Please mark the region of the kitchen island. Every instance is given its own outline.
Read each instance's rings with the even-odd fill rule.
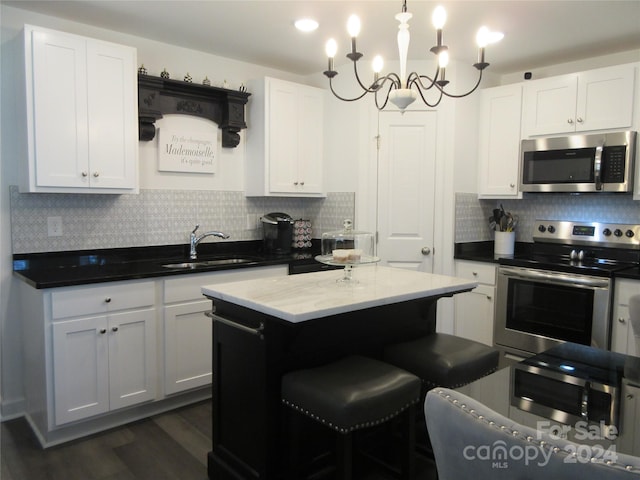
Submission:
[[[213,389],[213,449],[208,458],[208,473],[210,479],[274,479],[280,476],[284,446],[280,382],[283,374],[293,370],[321,365],[351,354],[380,358],[384,346],[435,332],[437,299],[473,289],[478,284],[470,280],[379,266],[366,266],[355,269],[353,283],[338,282],[342,277],[341,271],[327,271],[294,276],[251,280],[203,287],[201,292],[213,301],[214,338],[213,355],[214,384]]]

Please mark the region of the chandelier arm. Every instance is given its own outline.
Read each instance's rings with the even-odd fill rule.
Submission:
[[[416,72],[412,72],[408,77],[408,81],[407,82],[408,86],[411,85],[418,85],[419,89],[428,90],[435,86],[437,86],[436,81],[438,79],[440,68],[438,67],[435,75],[432,80],[432,78],[428,76],[424,75],[420,75]],[[423,78],[431,83],[427,86],[422,83]]]
[[[438,87],[444,95],[450,98],[462,98],[467,96],[473,93],[479,86],[481,82],[482,78],[482,70],[479,71],[479,76],[477,82],[473,88],[469,91],[467,93],[461,94],[450,94],[446,92],[445,92],[443,88],[436,84],[436,87]]]
[[[375,98],[375,103],[378,110],[383,110],[386,106],[389,100],[389,95],[394,86],[393,82],[387,90],[384,103],[380,107],[378,100],[378,92],[377,90],[374,96]],[[385,78],[384,76],[385,79],[390,76],[388,74]]]
[[[431,108],[434,108],[438,106],[441,101],[443,97],[443,93],[444,93],[440,87],[435,84],[440,92],[439,96],[436,102],[432,104],[427,101],[423,93],[423,88],[419,88],[423,85],[419,81],[415,83],[418,87],[417,90],[424,104]],[[430,77],[426,77],[427,79]],[[427,90],[429,89],[424,89]]]
[[[329,81],[330,89],[334,96],[340,100],[348,102],[356,101],[359,100],[365,96],[370,91],[365,90],[362,94],[356,97],[352,98],[346,98],[341,96],[334,90],[331,79],[329,79]]]

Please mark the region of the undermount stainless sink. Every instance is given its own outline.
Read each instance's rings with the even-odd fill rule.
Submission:
[[[209,260],[163,264],[162,267],[166,268],[181,269],[195,269],[201,267],[227,265],[239,264],[256,262],[256,260],[251,258],[236,257],[232,258],[228,258]]]

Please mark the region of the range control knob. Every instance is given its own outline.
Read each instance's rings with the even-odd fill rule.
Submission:
[[[553,225],[549,225],[547,228],[548,232],[553,234],[554,232],[555,234],[556,229]]]
[[[612,234],[611,230],[609,228],[605,228],[603,231],[603,235],[608,237],[609,236]]]
[[[630,229],[625,232],[626,237],[631,238],[635,237],[634,236],[634,232]]]
[[[617,237],[621,237],[623,234],[622,230],[618,229],[617,228],[614,232],[614,235]]]
[[[546,231],[546,227],[542,224],[538,226],[538,231],[542,233],[544,233]]]

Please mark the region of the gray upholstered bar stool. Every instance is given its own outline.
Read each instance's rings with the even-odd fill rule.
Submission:
[[[417,339],[392,345],[385,348],[383,360],[417,375],[422,380],[423,386],[422,397],[426,396],[427,391],[437,386],[456,388],[476,380],[495,371],[498,366],[499,352],[495,349],[479,342],[452,335],[441,333],[434,333]]]
[[[415,435],[413,425],[415,406],[420,398],[420,380],[414,375],[396,367],[374,359],[353,355],[323,366],[290,372],[282,377],[282,402],[291,409],[288,421],[290,431],[288,440],[289,460],[288,478],[292,480],[301,478],[298,471],[299,465],[298,447],[301,443],[301,430],[295,416],[302,413],[338,432],[336,448],[338,478],[350,480],[352,472],[352,439],[354,431],[381,424],[401,414],[405,417],[402,423],[404,443],[402,447],[402,475],[404,479],[412,479],[414,474]]]

